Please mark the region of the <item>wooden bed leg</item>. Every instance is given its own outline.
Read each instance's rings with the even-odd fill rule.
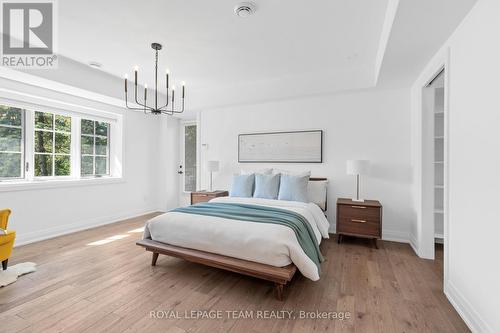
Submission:
[[[151,264],[152,266],[156,266],[157,258],[158,260],[159,253],[153,252],[152,255],[152,260]]]
[[[286,285],[279,283],[275,283],[275,288],[276,296],[277,300],[282,301],[284,300],[283,296],[284,290],[284,286]]]

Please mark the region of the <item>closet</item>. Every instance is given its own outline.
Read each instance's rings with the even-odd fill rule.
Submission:
[[[442,243],[444,239],[444,192],[445,188],[444,173],[444,166],[445,160],[444,156],[445,146],[445,99],[444,76],[444,70],[430,83],[429,87],[432,88],[433,94],[433,109],[434,162],[434,234],[435,242]]]

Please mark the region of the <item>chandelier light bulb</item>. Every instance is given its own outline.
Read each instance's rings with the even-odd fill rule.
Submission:
[[[128,74],[124,74],[124,78],[127,79],[128,79]]]
[[[147,85],[146,83],[144,86],[146,90],[148,86]]]
[[[134,71],[138,72],[137,71],[139,70],[139,66],[135,65],[137,66],[134,66]]]
[[[186,85],[185,81],[183,81],[181,82],[182,86],[185,86]]]
[[[166,69],[166,74],[170,74],[171,73],[169,69]]]
[[[175,86],[176,85],[172,86],[172,90],[175,90]]]

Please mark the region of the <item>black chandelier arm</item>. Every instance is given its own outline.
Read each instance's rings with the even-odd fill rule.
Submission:
[[[129,94],[125,93],[125,104],[127,109],[141,111],[145,110],[147,108],[148,110],[152,110],[154,109],[144,104],[138,102],[135,104],[142,106],[140,107],[132,107],[128,105],[128,95]]]
[[[167,103],[158,109],[158,110],[163,111],[165,111],[172,115],[172,114],[177,113],[183,113],[185,109],[185,100],[183,96],[182,101],[182,106],[180,110],[174,110],[174,105],[172,102],[172,106],[171,110],[168,110],[168,100],[167,98]]]
[[[172,102],[172,110],[171,108],[170,112],[175,113],[183,113],[185,108],[184,105],[184,98],[182,98],[182,105],[180,110],[174,110],[174,105]]]
[[[126,91],[125,96],[125,105],[127,109],[138,111],[142,111],[145,113],[150,112],[154,113],[155,112],[159,112],[163,114],[169,115],[180,114],[178,113],[183,113],[185,109],[185,101],[183,97],[182,102],[182,106],[180,110],[175,110],[173,107],[173,102],[172,105],[172,109],[169,110],[168,107],[169,103],[167,102],[166,104],[159,108],[155,108],[151,107],[144,103],[139,102],[137,96],[135,96],[136,104],[140,106],[141,107],[133,107],[129,106],[128,101],[128,94]]]

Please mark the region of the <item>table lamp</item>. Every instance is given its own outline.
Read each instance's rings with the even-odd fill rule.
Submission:
[[[213,180],[212,175],[213,177],[213,172],[218,172],[219,170],[219,161],[210,160],[212,161],[207,161],[206,165],[206,169],[209,173],[210,171],[210,190],[212,193],[213,189]]]
[[[350,175],[356,175],[356,198],[351,199],[357,202],[364,202],[364,199],[360,199],[359,194],[359,183],[360,175],[367,174],[369,169],[369,161],[367,160],[347,160],[346,167],[346,173]]]

